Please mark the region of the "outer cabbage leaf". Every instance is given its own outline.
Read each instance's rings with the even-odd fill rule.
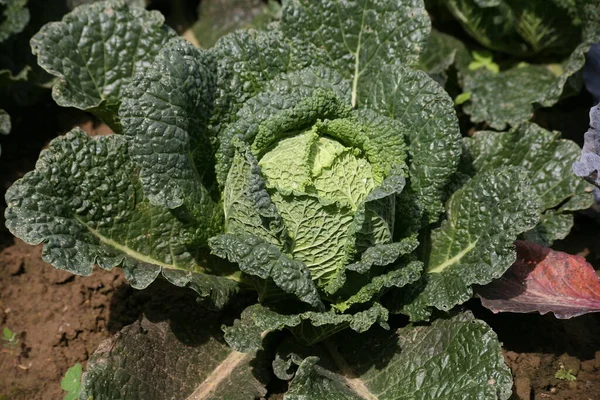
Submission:
[[[226,124],[243,117],[238,111],[244,106],[249,99],[263,91],[268,83],[280,74],[303,69],[313,65],[326,65],[323,61],[325,57],[322,51],[307,44],[292,38],[286,38],[280,30],[274,30],[266,32],[251,30],[240,30],[221,38],[210,51],[217,61],[217,92],[215,98],[215,110],[211,119],[212,129],[219,135]]]
[[[432,231],[423,279],[409,290],[401,294],[404,298],[394,298],[390,301],[397,304],[408,303],[402,311],[415,320],[428,318],[431,306],[446,311],[470,298],[472,294],[471,286],[475,284],[485,284],[502,275],[515,260],[516,255],[513,243],[518,235],[533,228],[539,221],[540,201],[523,169],[512,167],[502,167],[479,173],[451,196],[446,206],[447,219],[443,221],[440,227]]]
[[[406,127],[406,138],[409,148],[409,166],[410,184],[417,197],[408,200],[412,207],[416,203],[425,216],[426,223],[436,221],[443,209],[442,202],[444,189],[457,169],[461,153],[460,142],[461,137],[455,112],[453,102],[445,91],[424,72],[407,69],[399,65],[391,65],[380,68],[379,75],[374,75],[361,96],[360,105],[397,120]]]
[[[201,2],[198,8],[199,19],[191,28],[194,35],[200,46],[204,48],[212,47],[217,41],[221,37],[237,29],[243,29],[254,28],[258,29],[265,28],[267,24],[281,14],[281,7],[278,2],[271,0],[267,1],[259,0],[206,0]]]
[[[224,327],[225,339],[230,346],[239,351],[244,352],[252,351],[260,348],[263,339],[268,333],[285,329],[290,330],[297,340],[306,345],[311,345],[323,340],[336,333],[349,327],[356,332],[362,333],[366,331],[372,326],[377,323],[387,328],[388,311],[376,302],[368,309],[352,314],[340,314],[333,311],[322,312],[308,311],[297,314],[282,314],[258,304],[250,306],[243,311],[240,319],[235,321],[232,326]]]
[[[269,380],[268,366],[263,353],[241,353],[233,350],[223,342],[219,318],[204,311],[193,311],[197,306],[192,301],[186,303],[187,309],[170,311],[168,315],[157,315],[154,311],[150,321],[146,316],[124,328],[113,337],[101,343],[88,362],[88,368],[83,377],[82,399],[111,400],[117,399],[190,400],[253,400],[266,395],[265,385]]]
[[[344,312],[354,305],[366,303],[385,294],[385,290],[393,287],[400,288],[416,281],[420,278],[423,267],[423,263],[419,261],[414,261],[404,265],[394,265],[394,269],[386,273],[374,277],[365,285],[360,288],[360,290],[346,299],[333,305],[334,308]]]
[[[183,206],[201,223],[211,212],[211,199],[203,182],[214,180],[212,174],[214,141],[207,126],[212,112],[215,83],[212,58],[205,52],[197,49],[183,39],[170,40],[163,48],[150,66],[136,75],[131,84],[124,92],[124,98],[119,111],[125,134],[132,138],[131,154],[141,168],[140,176],[147,196],[152,204],[172,208]]]
[[[298,365],[288,391],[284,396],[284,400],[334,400],[412,400],[507,399],[511,396],[512,378],[509,368],[505,365],[499,341],[492,329],[482,321],[474,319],[471,313],[462,313],[448,319],[438,319],[430,325],[409,326],[392,333],[377,328],[361,335],[345,332],[329,339],[322,344],[308,348],[286,342],[278,350],[278,362],[274,364],[276,375],[286,378],[293,363]]]
[[[525,123],[507,132],[495,132],[487,131],[477,132],[473,137],[464,139],[465,149],[465,165],[462,169],[473,168],[472,173],[480,173],[504,166],[517,166],[523,168],[531,182],[534,190],[541,199],[540,214],[545,213],[540,224],[528,237],[544,244],[551,244],[554,240],[564,238],[572,225],[572,216],[563,214],[564,209],[557,209],[560,205],[577,196],[583,209],[593,205],[593,197],[590,185],[583,184],[572,172],[571,164],[577,160],[581,152],[579,146],[572,141],[560,139],[560,133],[548,131],[534,124]]]
[[[28,23],[30,19],[30,14],[27,6],[27,0],[0,0],[0,5],[2,8],[2,14],[0,18],[0,43],[9,38],[9,37],[22,31]]]
[[[418,67],[429,74],[438,83],[444,87],[447,77],[446,72],[453,64],[459,72],[463,72],[467,70],[471,57],[465,45],[459,40],[451,36],[433,29],[432,29],[424,49],[420,56]]]
[[[421,51],[430,32],[430,22],[422,0],[363,0],[343,2],[335,2],[324,0],[292,0],[287,3],[284,9],[281,27],[287,37],[298,38],[326,51],[328,63],[352,81],[352,106],[360,103],[361,88],[369,84],[368,80],[363,78],[371,71],[375,71],[392,61],[412,65],[417,63]]]
[[[38,64],[49,73],[59,78],[53,89],[53,97],[60,106],[79,108],[94,113],[105,122],[116,132],[121,132],[117,114],[123,91],[133,76],[147,67],[167,41],[176,34],[165,25],[163,16],[158,12],[128,6],[123,0],[110,0],[81,6],[63,17],[62,22],[53,22],[45,25],[31,40],[32,51],[38,58]]]
[[[229,234],[222,234],[210,239],[210,246],[214,254],[222,258],[226,258],[230,261],[238,264],[242,272],[259,277],[264,280],[271,279],[281,290],[294,295],[302,301],[307,303],[316,308],[324,308],[317,290],[316,286],[312,280],[310,272],[306,265],[285,255],[275,246],[255,236],[239,234],[235,235]]]
[[[144,197],[137,168],[129,157],[126,138],[116,135],[90,138],[78,128],[65,135],[52,141],[48,150],[42,152],[34,170],[13,184],[6,194],[6,225],[13,234],[30,244],[44,244],[42,258],[57,268],[81,275],[90,275],[95,263],[107,270],[119,265],[134,288],[145,288],[161,273],[174,285],[191,287],[203,297],[209,297],[216,306],[222,306],[237,289],[237,282],[214,274],[223,273],[217,264],[207,262],[201,251],[207,239],[215,233],[210,226],[198,226],[180,219],[168,209],[151,205]],[[208,275],[208,266],[216,268]]]
[[[471,99],[463,108],[465,112],[470,115],[471,121],[475,123],[486,122],[492,128],[499,130],[505,129],[507,125],[515,126],[533,117],[534,105],[544,103],[547,99],[547,89],[553,85],[557,78],[551,71],[542,66],[527,65],[522,67],[517,67],[495,74],[485,69],[481,69],[465,77],[463,91],[471,93]]]
[[[564,54],[569,52],[579,43],[581,35],[581,25],[579,21],[574,1],[550,0],[530,0],[526,1],[510,0],[494,0],[490,1],[472,0],[449,0],[446,4],[450,10],[466,31],[475,39],[483,45],[491,49],[517,56],[529,56],[539,54]]]
[[[465,78],[464,91],[471,93],[471,100],[464,108],[465,112],[471,116],[471,120],[476,123],[486,121],[492,128],[500,130],[505,128],[506,124],[515,125],[528,120],[532,115],[535,107],[550,107],[557,103],[567,88],[574,82],[576,75],[583,67],[585,63],[585,56],[592,44],[600,41],[600,2],[595,0],[577,2],[578,15],[582,20],[583,32],[578,42],[582,42],[572,52],[570,56],[558,65],[519,65],[495,75],[488,71],[480,70]]]

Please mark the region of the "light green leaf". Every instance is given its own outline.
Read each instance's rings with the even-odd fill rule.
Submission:
[[[223,202],[225,213],[225,233],[254,235],[282,249],[287,248],[288,236],[282,219],[270,198],[265,186],[257,161],[249,150],[243,150],[236,153],[223,193]]]
[[[502,167],[479,173],[451,196],[446,206],[447,219],[443,221],[440,227],[432,231],[426,265],[426,271],[421,282],[408,292],[415,296],[404,310],[414,320],[427,318],[430,306],[446,311],[470,298],[472,294],[471,286],[475,284],[483,285],[502,275],[516,259],[516,254],[513,244],[518,235],[531,229],[538,223],[540,216],[540,201],[528,178],[525,170],[513,167]]]
[[[461,153],[460,144],[461,136],[452,100],[444,90],[424,72],[407,69],[397,65],[381,67],[378,75],[374,75],[361,96],[361,106],[366,107],[399,121],[406,127],[406,140],[408,144],[410,160],[409,165],[410,185],[417,198],[408,201],[413,204],[418,203],[425,214],[425,222],[436,222],[443,209],[442,202],[444,189],[457,168]]]
[[[272,199],[284,221],[292,242],[290,254],[293,258],[306,264],[310,271],[313,279],[318,281],[320,285],[324,285],[335,276],[342,267],[350,261],[353,249],[349,249],[354,219],[352,210],[348,208],[341,208],[335,204],[325,205],[316,197],[310,195],[286,196],[276,192],[272,194]]]
[[[76,363],[75,365],[69,368],[60,383],[61,389],[67,392],[63,399],[64,400],[77,400],[81,391],[82,386],[81,382],[82,372],[82,366],[80,363]]]
[[[369,309],[353,314],[340,314],[334,311],[320,312],[309,311],[297,314],[281,314],[258,304],[252,305],[244,310],[240,319],[235,321],[232,326],[224,327],[225,339],[230,346],[239,351],[246,352],[259,349],[265,335],[271,332],[287,329],[304,345],[311,345],[323,340],[336,333],[349,327],[356,332],[362,333],[366,331],[372,326],[377,323],[387,328],[388,311],[376,302]]]
[[[362,77],[394,61],[412,66],[417,63],[430,31],[430,22],[422,0],[363,0],[348,2],[338,2],[323,0],[291,0],[284,9],[281,27],[287,37],[291,37],[312,43],[315,47],[326,50],[329,65],[333,66],[352,82],[352,97],[351,102],[353,106],[360,103],[361,88],[370,83]]]
[[[206,239],[215,233],[207,226],[195,226],[166,208],[151,205],[144,197],[138,174],[138,169],[129,158],[127,140],[119,135],[90,138],[81,130],[75,129],[66,135],[52,141],[49,148],[42,152],[34,170],[13,184],[6,194],[6,225],[13,234],[30,244],[44,244],[42,259],[58,268],[80,275],[90,275],[95,264],[105,269],[121,266],[131,285],[136,288],[145,288],[161,273],[175,285],[191,287],[203,297],[209,297],[216,306],[222,306],[237,289],[237,282],[217,275],[228,273],[217,264],[206,260]]]
[[[0,43],[9,38],[9,37],[22,31],[28,23],[30,19],[29,9],[25,6],[27,5],[27,0],[0,0],[0,5],[2,12],[0,19]]]
[[[131,154],[141,168],[140,176],[146,195],[152,204],[169,208],[183,207],[200,224],[210,224],[216,208],[211,199],[204,183],[210,184],[214,179],[212,168],[214,163],[212,146],[214,142],[207,125],[211,114],[215,85],[213,60],[207,53],[197,49],[183,39],[178,38],[169,41],[146,69],[135,76],[130,86],[124,91],[122,104],[119,113],[125,134],[132,139]]]
[[[309,128],[319,120],[332,120],[349,117],[351,113],[350,108],[336,96],[334,91],[321,88],[317,88],[308,92],[301,90],[288,93],[276,91],[262,92],[245,103],[243,108],[238,112],[238,119],[221,132],[219,136],[220,147],[215,155],[217,163],[215,167],[218,181],[222,186],[225,181],[236,151],[236,141],[250,145],[255,156],[260,160],[270,147],[285,137],[289,136],[288,131],[303,131]]]
[[[510,369],[505,365],[500,344],[496,335],[488,325],[476,319],[469,313],[463,313],[448,319],[438,319],[430,325],[409,326],[392,333],[377,328],[359,335],[345,332],[311,348],[302,347],[286,341],[278,351],[280,361],[275,366],[277,375],[284,376],[290,373],[285,369],[293,363],[299,365],[288,391],[284,396],[284,400],[432,400],[493,399],[506,400],[511,396],[512,378]]]
[[[192,31],[200,46],[204,48],[212,47],[217,41],[221,37],[238,29],[260,28],[266,28],[268,23],[276,19],[281,7],[276,1],[272,0],[267,1],[259,0],[205,0],[200,3],[198,10],[199,19],[191,28]]]
[[[212,250],[217,256],[238,264],[241,271],[250,275],[257,276],[264,280],[271,279],[279,288],[316,308],[323,308],[317,289],[311,278],[310,270],[301,262],[291,258],[284,254],[274,245],[266,242],[257,236],[238,234],[223,234],[211,238],[209,243]]]
[[[461,105],[465,103],[471,99],[472,94],[469,92],[464,92],[460,94],[455,98],[454,104],[457,106]]]
[[[544,226],[536,228],[537,233],[531,232],[538,240],[544,238],[543,243],[547,244],[564,237],[572,225],[572,217],[560,216],[561,211],[549,211],[577,196],[581,205],[580,209],[588,208],[593,202],[593,196],[590,189],[591,185],[582,184],[581,180],[572,173],[572,164],[577,161],[581,153],[579,146],[570,140],[560,139],[560,133],[548,131],[532,123],[525,123],[507,132],[498,132],[484,131],[475,133],[472,137],[464,139],[465,153],[464,173],[469,168],[473,169],[472,174],[486,172],[502,166],[512,166],[523,167],[531,183],[532,188],[541,200],[540,214],[547,213],[541,222]],[[572,211],[578,208],[569,207]]]
[[[176,33],[164,25],[164,17],[157,11],[148,11],[135,7],[129,8],[123,0],[111,0],[82,6],[64,16],[61,22],[55,22],[45,25],[31,40],[32,51],[38,58],[39,65],[51,74],[59,78],[53,89],[53,97],[58,104],[65,107],[75,107],[94,113],[110,126],[116,133],[121,131],[117,113],[123,91],[135,74],[146,69],[170,37],[174,37]]]
[[[252,400],[266,396],[265,386],[269,379],[268,366],[262,355],[255,352],[245,354],[237,352],[225,344],[220,329],[221,320],[205,311],[195,312],[196,304],[188,302],[186,311],[172,311],[170,316],[160,315],[157,322],[153,312],[152,322],[145,317],[124,328],[113,337],[101,343],[88,362],[88,369],[83,378],[82,399],[107,400],[123,399],[184,400]]]

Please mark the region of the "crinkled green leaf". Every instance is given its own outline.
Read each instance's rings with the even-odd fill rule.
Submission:
[[[1,109],[0,110],[0,134],[5,135],[9,134],[11,130],[11,120],[10,116],[5,110]]]
[[[298,38],[326,51],[329,64],[337,69],[346,77],[352,80],[352,106],[360,103],[361,89],[370,83],[362,77],[393,61],[411,65],[416,64],[420,53],[430,32],[430,22],[422,0],[365,0],[342,2],[322,0],[291,0],[284,9],[281,27],[287,37]]]
[[[208,226],[197,226],[181,218],[168,209],[151,205],[144,197],[137,168],[129,157],[127,139],[118,135],[90,138],[81,130],[77,129],[51,142],[49,149],[42,152],[34,170],[13,184],[6,194],[6,225],[14,235],[31,244],[44,244],[42,258],[57,268],[81,275],[90,275],[95,263],[107,270],[119,265],[134,288],[144,288],[160,274],[176,285],[191,287],[204,297],[208,297],[218,306],[222,306],[237,289],[236,281],[212,274],[226,273],[215,264],[207,262],[201,251],[208,237],[214,234]],[[209,267],[215,269],[206,274]]]
[[[349,239],[353,225],[353,211],[348,208],[341,208],[335,204],[325,205],[316,197],[311,195],[285,196],[278,193],[273,193],[272,198],[284,221],[292,242],[290,254],[293,258],[303,262],[311,272],[312,278],[316,280],[322,285],[327,283],[350,260]]]
[[[506,400],[511,396],[512,378],[510,370],[505,364],[498,338],[492,329],[482,321],[476,320],[471,313],[464,313],[448,319],[438,319],[430,325],[410,326],[391,332],[375,329],[363,334],[343,333],[319,345],[308,348],[286,343],[279,351],[279,359],[288,359],[299,366],[287,392],[284,396],[284,400],[393,400],[422,400],[497,399]],[[275,371],[281,376],[287,374],[280,369]],[[282,366],[292,365],[279,362]]]
[[[531,123],[525,123],[507,132],[496,132],[486,131],[478,132],[470,138],[464,138],[466,160],[463,169],[473,168],[473,173],[480,173],[504,166],[517,166],[523,168],[531,182],[532,187],[541,200],[540,214],[557,207],[572,198],[578,197],[582,208],[588,208],[593,202],[593,196],[589,185],[584,184],[573,174],[571,166],[579,157],[581,151],[578,145],[569,140],[561,139],[559,132],[551,132]],[[544,225],[536,228],[537,233],[531,232],[534,237],[545,240],[541,243],[549,244],[564,237],[572,225],[572,217],[559,216],[560,211],[549,211],[540,223]]]
[[[376,276],[367,284],[361,287],[359,291],[343,301],[335,304],[333,307],[343,312],[350,308],[353,305],[366,303],[371,301],[375,297],[383,294],[382,289],[394,287],[399,288],[416,281],[420,278],[423,267],[423,263],[419,261],[413,261],[404,266],[394,266],[395,269],[381,275]]]
[[[248,149],[236,153],[223,193],[223,202],[225,213],[225,232],[235,234],[248,234],[257,236],[266,241],[283,249],[287,247],[288,237],[283,221],[276,208],[269,196],[256,159]]]
[[[523,67],[517,67],[495,74],[485,69],[481,69],[465,77],[463,90],[471,93],[471,99],[462,109],[470,116],[473,123],[485,122],[492,128],[502,130],[508,125],[515,126],[533,117],[534,105],[543,103],[547,98],[546,90],[555,83],[557,78],[553,73],[543,66],[528,65]]]
[[[291,72],[282,74],[267,83],[265,87],[265,91],[275,92],[288,95],[295,93],[304,97],[311,97],[317,88],[333,91],[337,97],[349,104],[351,97],[351,82],[345,78],[336,70],[323,66],[314,66]]]
[[[277,91],[262,92],[245,103],[243,108],[238,112],[238,119],[219,134],[220,147],[215,156],[217,162],[215,167],[218,181],[223,186],[235,154],[236,140],[251,146],[254,154],[260,160],[266,151],[280,139],[289,136],[289,131],[302,131],[309,128],[319,120],[332,120],[351,116],[349,107],[340,100],[333,91],[318,87],[309,94],[302,91],[288,93]]]
[[[452,100],[444,90],[424,72],[407,69],[397,65],[381,67],[378,75],[374,75],[361,96],[361,105],[399,121],[406,127],[406,138],[409,148],[409,171],[411,187],[417,197],[416,199],[411,198],[409,203],[420,203],[420,209],[426,214],[426,221],[432,222],[437,220],[442,210],[443,190],[456,170],[461,155],[460,140],[461,136]]]
[[[64,16],[61,22],[55,22],[45,25],[31,40],[32,51],[38,58],[39,65],[51,74],[59,78],[53,89],[53,97],[58,104],[65,107],[74,107],[89,111],[97,115],[117,132],[121,132],[117,114],[123,91],[135,74],[146,69],[167,41],[176,34],[165,25],[163,16],[158,11],[149,11],[136,7],[130,8],[123,0],[111,0],[82,6]]]
[[[531,230],[524,233],[523,236],[524,240],[540,244],[544,246],[548,246],[552,245],[554,241],[565,239],[570,232],[574,225],[574,218],[572,214],[567,214],[552,210],[547,210],[541,217],[541,219],[537,226]]]
[[[365,273],[373,266],[385,266],[393,263],[402,255],[409,254],[417,248],[419,244],[418,240],[414,237],[409,237],[399,242],[384,244],[379,244],[368,248],[361,254],[361,258],[358,262],[351,264],[347,267],[348,270],[360,273]]]
[[[540,201],[524,170],[516,167],[501,167],[483,172],[478,174],[452,195],[446,206],[447,219],[443,221],[440,227],[432,231],[426,263],[426,271],[421,282],[408,291],[409,304],[402,310],[415,320],[427,318],[430,307],[447,310],[468,300],[472,294],[471,286],[475,284],[485,284],[502,275],[515,260],[516,254],[513,244],[518,235],[531,229],[538,223],[540,216]],[[404,300],[396,299],[399,304]]]
[[[210,51],[217,62],[217,92],[215,98],[215,110],[211,120],[212,128],[216,133],[220,134],[226,124],[245,117],[244,113],[237,113],[248,100],[262,91],[270,81],[281,74],[298,70],[314,65],[323,65],[324,56],[321,51],[293,38],[287,38],[278,30],[267,31],[241,30],[222,37]]]
[[[113,337],[101,343],[88,362],[88,368],[83,377],[83,390],[81,398],[98,400],[139,399],[168,400],[172,399],[235,400],[253,400],[266,395],[266,384],[269,378],[266,362],[255,352],[246,354],[235,351],[223,342],[218,319],[214,316],[188,311],[183,315],[171,316],[170,320],[152,322],[146,317],[124,328]]]
[[[27,7],[27,0],[0,0],[0,10],[2,10],[2,15],[0,15],[0,43],[9,38],[9,37],[22,31],[28,23],[30,19],[30,13]]]
[[[89,4],[94,3],[100,1],[98,0],[66,0],[66,5],[69,10],[73,10],[75,8],[85,4]],[[123,0],[131,7],[136,7],[145,8],[146,6],[146,0]]]
[[[211,238],[209,243],[213,253],[222,258],[238,264],[241,271],[250,275],[257,276],[264,280],[271,279],[282,290],[293,295],[314,307],[323,308],[317,289],[311,278],[311,273],[305,264],[282,253],[279,248],[256,236],[245,234],[223,234]]]
[[[311,345],[323,340],[339,331],[349,328],[360,333],[367,331],[370,327],[377,323],[387,328],[388,311],[380,305],[376,303],[368,309],[354,314],[340,314],[334,311],[320,312],[309,311],[297,314],[285,315],[269,309],[259,304],[253,305],[245,309],[240,319],[235,321],[232,326],[224,327],[225,339],[230,346],[239,351],[246,352],[260,348],[263,337],[270,332],[288,329],[302,344]]]
[[[500,0],[485,1],[477,0],[449,0],[446,4],[455,17],[469,34],[483,45],[491,49],[517,56],[529,56],[539,54],[565,54],[572,50],[581,39],[581,27],[574,1],[550,0],[532,0],[522,1]]]
[[[212,110],[215,85],[215,78],[212,72],[213,62],[208,53],[197,49],[183,39],[170,40],[155,58],[153,63],[135,76],[130,86],[125,90],[123,102],[119,112],[125,134],[132,138],[131,154],[141,168],[140,175],[145,193],[152,204],[172,208],[183,206],[201,224],[215,224],[211,219],[215,208],[203,182],[213,180],[212,169],[214,163],[212,146],[214,141],[207,126]]]
[[[260,0],[205,0],[200,3],[198,10],[199,17],[197,22],[191,28],[193,33],[200,46],[204,48],[212,47],[217,41],[221,37],[238,29],[258,28],[257,29],[266,27],[268,23],[277,18],[281,11],[279,3],[273,0],[266,1]]]
[[[503,166],[516,166],[523,167],[531,181],[532,186],[542,201],[542,210],[553,208],[559,205],[574,195],[582,195],[576,191],[580,188],[580,180],[572,172],[570,165],[575,162],[581,153],[580,147],[572,141],[560,138],[560,133],[548,131],[533,123],[525,123],[507,132],[498,132],[486,131],[476,132],[472,137],[464,139],[465,149],[465,156],[470,158],[470,162],[476,173],[484,172]],[[590,200],[592,196],[588,193]]]
[[[434,29],[432,29],[424,49],[420,56],[418,67],[429,74],[435,80],[444,87],[447,77],[446,71],[454,64],[458,71],[465,71],[470,63],[471,57],[465,45],[459,40],[454,37],[438,31]]]

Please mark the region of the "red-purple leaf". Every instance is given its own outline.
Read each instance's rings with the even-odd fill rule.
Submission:
[[[481,299],[483,305],[495,313],[502,312],[510,312],[521,313],[538,312],[543,315],[551,311],[557,318],[564,319],[588,313],[600,311],[600,279],[593,268],[583,257],[560,252],[531,242],[516,241],[517,260],[503,276],[487,285],[478,287],[475,292]]]

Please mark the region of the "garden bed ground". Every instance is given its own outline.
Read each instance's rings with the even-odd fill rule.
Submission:
[[[189,301],[185,291],[157,282],[144,291],[133,290],[126,282],[118,269],[109,272],[98,269],[90,277],[80,277],[56,270],[41,260],[41,247],[29,246],[9,234],[2,225],[0,232],[0,328],[7,327],[18,333],[19,342],[15,348],[3,348],[0,354],[0,400],[61,399],[60,379],[68,368],[78,362],[84,363],[101,342],[141,316],[144,311],[159,303],[177,307],[177,301]],[[466,305],[495,329],[504,345],[505,358],[515,377],[515,399],[600,400],[600,314],[588,315],[570,320],[560,321],[551,316],[505,314],[495,315],[481,308],[478,300],[472,300]],[[59,111],[48,102],[28,111],[37,118],[24,119],[18,123],[19,128],[4,140],[0,162],[0,181],[5,191],[15,179],[32,169],[40,149],[55,135],[66,131],[73,125],[81,126],[90,133],[104,133],[103,129],[94,125],[87,116],[69,111]],[[600,226],[591,217],[580,217],[570,237],[557,246],[571,253],[584,253],[597,269],[600,265]],[[553,376],[562,366],[573,371],[577,381],[558,380]],[[585,130],[585,122],[578,113],[575,120],[582,122],[576,131]],[[51,125],[39,126],[39,121],[52,121]],[[56,118],[46,118],[39,115],[51,115]]]

